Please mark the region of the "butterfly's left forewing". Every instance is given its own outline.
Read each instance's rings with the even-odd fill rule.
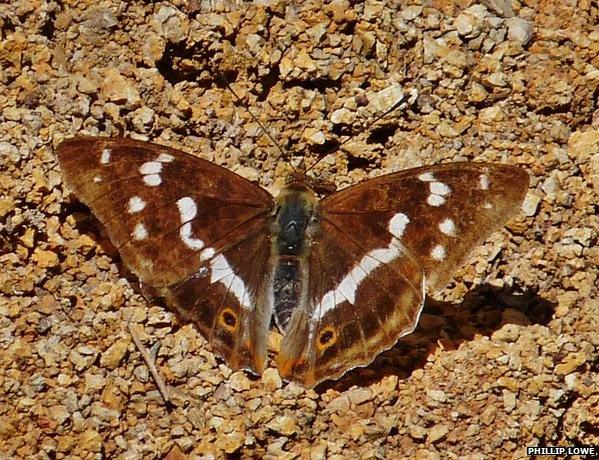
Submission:
[[[270,246],[267,238],[273,201],[270,194],[258,186],[219,166],[177,150],[151,143],[122,138],[90,138],[80,137],[65,141],[58,148],[59,163],[67,183],[81,201],[88,206],[103,225],[126,265],[143,282],[165,297],[170,305],[196,324],[212,344],[215,352],[225,357],[231,365],[262,371],[270,313],[255,308],[264,289],[263,281],[247,271],[252,265],[265,273],[270,255]]]
[[[312,241],[309,265],[308,311],[297,315],[283,341],[277,362],[284,376],[311,386],[323,380],[338,377],[353,367],[367,365],[382,351],[394,345],[400,337],[412,331],[415,327],[424,302],[425,287],[432,291],[442,288],[476,244],[500,227],[518,210],[528,187],[528,173],[514,166],[476,163],[456,163],[408,170],[379,177],[345,189],[321,201],[320,229]]]

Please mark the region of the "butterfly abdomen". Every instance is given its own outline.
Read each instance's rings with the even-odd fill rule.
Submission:
[[[294,310],[298,306],[301,296],[302,279],[301,260],[296,258],[284,258],[287,260],[280,260],[276,266],[274,271],[273,282],[273,295],[274,303],[273,313],[277,327],[282,331],[285,331]]]
[[[294,310],[304,303],[302,297],[304,291],[307,284],[307,256],[310,249],[311,236],[317,229],[317,200],[313,192],[309,188],[297,186],[283,190],[277,200],[276,214],[273,225],[273,285],[273,313],[276,325],[283,333],[286,329]]]

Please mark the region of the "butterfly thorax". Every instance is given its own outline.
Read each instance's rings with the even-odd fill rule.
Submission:
[[[302,182],[292,182],[283,189],[277,198],[272,233],[273,301],[273,313],[276,325],[284,333],[293,313],[296,308],[304,308],[306,300],[306,290],[308,279],[308,271],[307,266],[311,242],[319,229],[318,220],[318,200],[313,190]]]

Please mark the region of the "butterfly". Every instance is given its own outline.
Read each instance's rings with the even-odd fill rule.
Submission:
[[[277,328],[283,336],[275,362],[283,378],[311,387],[325,380],[337,378],[353,368],[370,364],[377,355],[414,330],[423,307],[426,292],[441,289],[475,246],[504,224],[520,207],[529,186],[528,172],[511,165],[465,162],[421,167],[379,176],[319,198],[305,175],[295,174],[276,198],[256,184],[224,168],[190,154],[158,144],[124,138],[78,137],[60,143],[56,153],[67,185],[101,222],[129,270],[187,321],[193,322],[212,348],[232,369],[247,369],[259,375],[267,364],[267,339],[270,328]]]

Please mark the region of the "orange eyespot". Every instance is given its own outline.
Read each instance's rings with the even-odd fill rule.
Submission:
[[[317,341],[317,345],[320,350],[323,351],[332,346],[336,343],[337,339],[337,333],[335,329],[330,326],[326,326],[321,330]]]
[[[238,327],[238,319],[236,314],[230,307],[226,307],[220,312],[219,322],[222,327],[231,332],[235,332]]]

